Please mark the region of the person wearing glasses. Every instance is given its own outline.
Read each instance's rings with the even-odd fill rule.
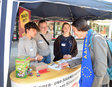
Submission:
[[[34,39],[36,40],[38,51],[39,55],[43,56],[43,59],[39,62],[45,62],[43,63],[49,64],[51,61],[51,54],[49,46],[51,42],[52,38],[52,36],[49,32],[48,34],[48,29],[47,22],[44,20],[40,20],[38,24],[39,30],[39,31]]]

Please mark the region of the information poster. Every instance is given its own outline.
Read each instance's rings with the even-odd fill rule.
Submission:
[[[25,34],[25,32],[24,25],[31,20],[31,11],[22,7],[19,7],[19,38],[24,36]]]

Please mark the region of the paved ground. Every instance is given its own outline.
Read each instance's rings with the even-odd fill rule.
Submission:
[[[18,53],[18,47],[17,49],[18,42],[16,41],[12,41],[11,51],[11,55],[9,63],[9,74],[14,70],[15,70],[15,58],[17,57]],[[82,52],[83,42],[83,40],[77,40],[78,48],[78,55],[76,56],[81,56]],[[51,56],[53,61],[54,56],[53,53],[53,41],[52,44],[50,47],[51,51]],[[7,87],[11,87],[10,82],[9,75],[8,76],[8,80]]]

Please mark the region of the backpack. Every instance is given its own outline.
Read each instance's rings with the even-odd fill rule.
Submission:
[[[112,54],[112,42],[110,40],[106,40],[107,43],[111,54]]]
[[[111,57],[112,59],[112,42],[110,40],[106,40],[106,41],[108,45]],[[112,65],[108,67],[107,70],[110,80],[112,80]],[[112,60],[111,59],[111,61],[112,61]]]
[[[110,40],[106,40],[110,53],[110,54],[112,60],[112,42]],[[107,72],[109,76],[110,80],[112,80],[112,70],[112,65],[111,64],[107,64],[110,65],[111,65],[111,66],[108,66],[107,71]],[[92,49],[93,49],[92,38],[95,34],[94,32],[92,35],[91,33],[90,41],[89,41]],[[107,60],[109,61],[108,57]]]

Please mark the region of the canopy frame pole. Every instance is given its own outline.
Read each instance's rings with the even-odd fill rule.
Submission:
[[[109,32],[109,39],[111,39],[112,29],[112,20],[110,21]]]

